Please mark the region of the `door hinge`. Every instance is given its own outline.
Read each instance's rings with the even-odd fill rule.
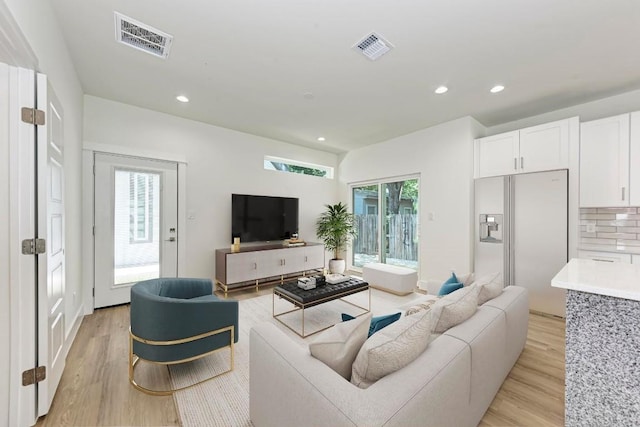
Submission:
[[[29,124],[38,125],[45,125],[45,112],[34,108],[23,107],[21,110],[21,117],[22,121]]]
[[[22,373],[22,385],[27,386],[35,384],[40,382],[46,379],[46,366],[40,366],[35,368],[27,370]]]
[[[34,238],[36,239],[26,239],[22,241],[22,254],[31,255],[44,254],[46,250],[46,243],[45,239]]]

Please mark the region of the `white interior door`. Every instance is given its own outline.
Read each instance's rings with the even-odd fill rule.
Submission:
[[[64,206],[64,166],[63,149],[64,145],[63,126],[64,121],[62,108],[52,88],[48,85],[46,75],[37,74],[37,100],[39,109],[45,111],[45,125],[38,127],[37,157],[38,161],[38,236],[47,240],[45,253],[39,255],[38,264],[38,331],[38,351],[39,365],[46,365],[46,379],[38,384],[38,415],[45,415],[48,411],[65,367],[65,356],[63,351],[65,339],[65,251],[64,228],[65,213]]]
[[[94,157],[95,189],[94,223],[95,247],[95,308],[126,303],[130,302],[130,287],[139,281],[160,277],[176,277],[178,253],[177,163],[117,155],[98,153]]]

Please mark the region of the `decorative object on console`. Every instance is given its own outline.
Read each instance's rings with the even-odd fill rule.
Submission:
[[[339,258],[339,253],[345,250],[351,242],[351,238],[356,234],[353,214],[349,213],[346,205],[340,203],[333,205],[325,205],[327,210],[321,214],[316,224],[316,233],[318,238],[322,239],[325,245],[325,249],[334,252],[334,258],[329,261],[329,271],[332,273],[343,273],[346,268],[346,263],[344,259]]]

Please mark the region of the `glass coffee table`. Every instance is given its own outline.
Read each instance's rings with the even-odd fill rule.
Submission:
[[[371,311],[371,291],[368,283],[360,279],[352,278],[350,280],[336,284],[328,284],[320,285],[313,289],[309,290],[303,290],[297,286],[297,279],[275,287],[273,290],[273,302],[272,307],[273,317],[301,337],[304,338],[330,328],[333,324],[306,334],[305,333],[305,310],[311,307],[315,306],[339,299],[364,311],[357,316],[363,315]],[[279,317],[296,311],[301,311],[302,316],[301,333]],[[368,290],[368,307],[363,307],[352,302],[343,299],[344,297]],[[294,305],[294,309],[286,311],[280,313],[276,313],[275,303],[276,297],[284,299]]]

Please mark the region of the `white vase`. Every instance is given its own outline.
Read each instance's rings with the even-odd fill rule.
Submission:
[[[333,274],[343,274],[346,268],[346,261],[343,259],[331,259],[329,262],[329,272]]]

